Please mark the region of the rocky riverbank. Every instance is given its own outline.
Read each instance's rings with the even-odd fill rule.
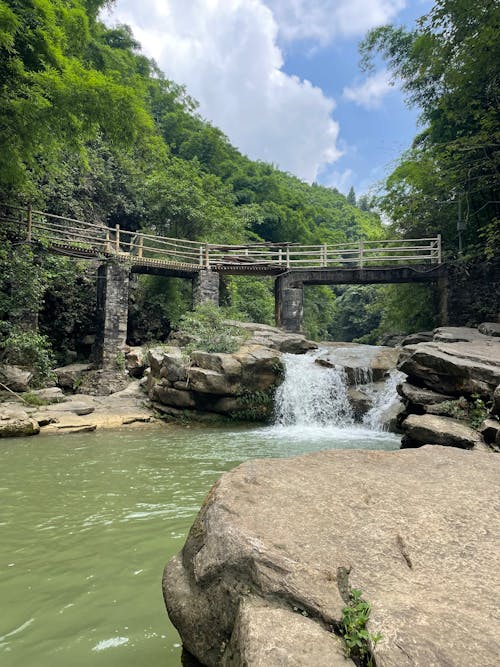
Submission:
[[[468,449],[487,448],[500,450],[500,337],[491,334],[497,332],[496,325],[483,324],[478,330],[461,327],[436,329],[432,341],[405,346],[400,356],[399,369],[407,375],[407,380],[397,388],[405,404],[405,410],[400,419],[403,432],[402,447],[417,447],[427,444],[445,445]]]
[[[224,475],[211,490],[191,530],[183,550],[166,566],[163,588],[169,616],[179,630],[185,646],[203,665],[231,667],[337,665],[354,664],[343,657],[343,620],[352,590],[359,590],[372,609],[366,629],[370,635],[381,634],[381,641],[368,647],[379,665],[394,667],[438,665],[497,667],[500,644],[494,623],[500,591],[498,580],[500,525],[497,496],[500,479],[500,459],[493,455],[437,446],[393,452],[329,451],[286,460],[260,460],[249,462]]]

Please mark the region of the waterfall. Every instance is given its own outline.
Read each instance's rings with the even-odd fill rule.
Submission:
[[[345,371],[340,367],[326,368],[315,363],[316,358],[321,354],[319,350],[311,354],[302,355],[284,354],[283,358],[285,369],[285,376],[284,381],[277,391],[275,400],[276,410],[276,424],[284,426],[349,426],[353,424],[353,416],[347,393],[347,382]]]
[[[384,389],[375,394],[372,408],[366,413],[363,419],[363,424],[374,430],[383,430],[387,429],[387,422],[396,404],[401,401],[397,393],[396,388],[398,384],[404,381],[405,374],[395,369],[389,373],[389,376],[385,383]]]

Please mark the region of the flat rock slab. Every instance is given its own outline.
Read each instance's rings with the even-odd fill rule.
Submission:
[[[209,494],[189,534],[184,550],[167,565],[163,584],[169,615],[179,630],[187,649],[205,665],[274,665],[258,659],[225,663],[240,648],[245,656],[247,641],[240,640],[242,603],[250,599],[290,613],[305,612],[322,630],[340,622],[347,587],[357,588],[372,605],[369,630],[384,635],[374,650],[378,667],[497,667],[500,653],[500,637],[498,632],[500,509],[500,459],[495,455],[434,446],[394,452],[368,451],[334,451],[317,453],[293,459],[250,461],[223,475]],[[333,663],[312,662],[293,647],[294,622],[280,624],[281,646],[293,659],[285,663],[306,667]],[[266,629],[257,630],[260,622],[255,617],[243,626],[258,633],[264,646]]]
[[[424,384],[426,388],[442,393],[457,395],[470,395],[474,393],[490,396],[500,381],[500,339],[490,338],[476,334],[480,339],[467,342],[443,343],[438,342],[424,343],[406,347],[400,358],[399,369],[409,376],[409,381]]]
[[[417,447],[427,444],[434,444],[467,449],[471,449],[476,446],[481,446],[484,442],[479,432],[463,422],[452,418],[430,414],[420,415],[411,414],[402,423],[402,429],[405,435],[402,446]]]

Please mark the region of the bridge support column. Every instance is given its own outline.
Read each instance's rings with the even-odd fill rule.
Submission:
[[[220,277],[218,273],[209,269],[201,269],[196,275],[193,281],[193,307],[210,302],[218,307],[219,303]]]
[[[303,322],[304,288],[302,283],[296,283],[290,284],[288,277],[278,277],[275,282],[275,316],[276,326],[291,332],[302,332]]]
[[[449,291],[448,276],[443,277],[439,278],[437,286],[438,287],[439,301],[439,312],[438,316],[439,326],[447,326],[449,322],[448,303],[449,295]]]
[[[116,370],[119,362],[118,353],[122,351],[125,345],[127,333],[129,286],[129,268],[124,264],[109,260],[98,268],[97,307],[98,327],[93,354],[94,359],[99,368]]]

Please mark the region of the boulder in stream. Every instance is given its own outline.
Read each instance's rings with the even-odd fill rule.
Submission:
[[[500,639],[493,620],[498,612],[500,553],[500,514],[498,504],[500,461],[495,455],[436,446],[422,448],[391,452],[375,451],[327,451],[296,458],[250,461],[223,475],[209,493],[191,529],[183,550],[168,563],[162,582],[169,616],[180,633],[186,648],[208,667],[256,667],[280,665],[303,667],[341,664],[334,636],[329,646],[326,632],[339,629],[349,590],[357,588],[372,606],[367,631],[383,635],[373,651],[377,664],[384,667],[421,667],[433,665],[497,667]]]

